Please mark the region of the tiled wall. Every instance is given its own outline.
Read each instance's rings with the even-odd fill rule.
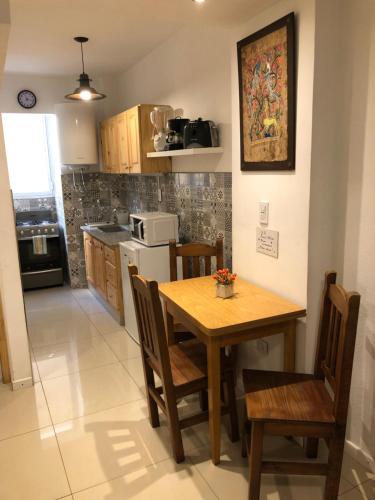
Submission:
[[[43,197],[41,198],[25,198],[19,199],[17,198],[13,200],[14,205],[16,212],[32,211],[40,209],[47,210],[51,210],[56,218],[56,204],[55,197]]]
[[[81,288],[87,286],[84,255],[83,240],[83,235],[80,227],[86,223],[99,222],[112,220],[114,207],[120,210],[125,208],[120,201],[120,191],[125,192],[125,176],[96,173],[87,173],[83,175],[83,185],[82,178],[77,176],[74,183],[72,174],[64,174],[61,176],[62,184],[62,191],[64,210],[67,257],[71,287],[76,288]]]
[[[80,178],[74,187],[72,174],[62,174],[62,191],[63,195],[69,269],[71,284],[73,288],[86,287],[86,281],[82,232],[80,228],[84,223],[112,220],[114,207],[118,212],[125,211],[134,212],[159,210],[178,214],[180,222],[180,238],[182,242],[199,241],[212,243],[218,236],[224,236],[224,253],[226,266],[231,267],[232,255],[232,182],[230,173],[193,173],[189,174],[173,173],[159,176],[133,175],[119,175],[96,173],[86,173],[83,178],[85,187]],[[162,193],[162,201],[158,203],[158,187]]]

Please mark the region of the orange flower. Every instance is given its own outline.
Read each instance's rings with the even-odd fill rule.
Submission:
[[[223,268],[225,269],[220,269],[216,271],[216,273],[211,277],[218,282],[217,283],[217,284],[228,285],[232,284],[236,279],[237,276],[235,272],[232,274],[228,268]]]

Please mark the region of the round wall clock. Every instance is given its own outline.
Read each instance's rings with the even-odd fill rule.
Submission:
[[[17,98],[19,103],[22,107],[26,109],[30,109],[34,107],[36,104],[37,100],[36,96],[32,91],[28,90],[21,90],[18,94]]]

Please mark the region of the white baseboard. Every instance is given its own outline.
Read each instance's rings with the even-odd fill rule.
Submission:
[[[350,440],[346,440],[345,449],[346,452],[366,468],[370,468],[375,473],[375,459],[366,453],[360,448],[352,442]]]
[[[24,379],[14,380],[12,382],[12,388],[14,391],[25,388],[30,387],[33,385],[33,381],[32,377],[29,377]]]

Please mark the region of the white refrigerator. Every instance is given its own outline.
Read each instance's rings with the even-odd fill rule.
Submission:
[[[120,243],[120,249],[124,306],[125,328],[130,336],[139,344],[139,336],[136,319],[128,270],[128,264],[136,265],[140,274],[149,280],[155,280],[159,282],[166,282],[170,280],[169,253],[169,246],[148,247],[132,240]]]

